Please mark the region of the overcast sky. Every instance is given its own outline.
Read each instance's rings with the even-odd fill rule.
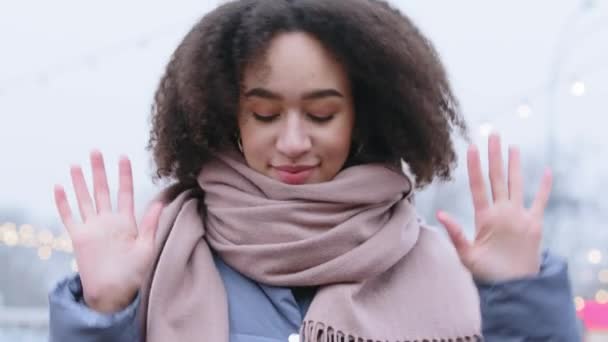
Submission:
[[[136,186],[142,202],[154,192],[150,179],[149,157],[145,150],[148,132],[148,118],[152,95],[169,55],[196,19],[218,2],[212,1],[121,1],[85,2],[73,0],[22,0],[0,2],[0,208],[27,208],[34,221],[55,219],[52,191],[54,183],[69,184],[69,164],[88,162],[88,151],[98,147],[105,154],[111,185],[115,185],[116,161],[120,154],[126,154],[133,159]],[[525,152],[543,157],[547,139],[547,103],[553,103],[559,118],[557,128],[561,144],[575,152],[581,147],[574,135],[587,134],[599,149],[603,144],[605,126],[608,66],[608,36],[608,11],[606,1],[601,1],[592,12],[573,15],[582,1],[568,0],[455,1],[419,0],[415,1],[393,1],[409,15],[434,42],[444,61],[472,128],[473,138],[478,139],[477,126],[489,119],[508,141],[521,144]],[[557,96],[550,102],[545,95],[549,89],[547,85],[558,57],[563,55]],[[573,98],[568,91],[570,85],[578,76],[585,81],[585,96]],[[524,121],[516,116],[518,102],[529,99],[532,110],[530,118]],[[555,50],[560,36],[567,49]],[[561,30],[572,17],[568,30]]]

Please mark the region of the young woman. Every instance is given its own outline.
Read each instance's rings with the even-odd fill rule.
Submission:
[[[445,341],[532,337],[539,340],[572,341],[578,339],[565,265],[540,253],[543,211],[550,192],[550,176],[547,172],[531,208],[525,208],[518,150],[511,148],[505,176],[498,135],[489,137],[491,199],[487,198],[478,150],[473,146],[468,150],[468,167],[476,220],[476,241],[467,242],[455,220],[444,213],[438,214],[456,248],[420,221],[411,200],[414,192],[436,179],[449,179],[456,159],[452,130],[467,131],[441,63],[431,45],[405,16],[380,0],[244,0],[230,2],[207,14],[188,34],[173,55],[155,97],[150,144],[159,177],[176,181],[151,204],[139,225],[133,215],[133,184],[129,161],[124,157],[119,164],[120,180],[117,209],[113,211],[101,153],[92,152],[93,201],[79,167],[72,167],[72,178],[82,221],[75,219],[62,187],[55,188],[58,211],[72,238],[80,275],[62,282],[51,294],[51,340],[56,341],[215,341],[250,342],[298,340],[303,341]]]

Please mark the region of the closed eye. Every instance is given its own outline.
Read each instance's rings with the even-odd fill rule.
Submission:
[[[308,117],[313,121],[319,123],[325,123],[330,121],[334,118],[335,114],[327,115],[315,115],[308,113]]]
[[[261,122],[271,122],[275,120],[279,115],[280,114],[261,114],[254,112],[252,112],[253,117],[257,120]]]

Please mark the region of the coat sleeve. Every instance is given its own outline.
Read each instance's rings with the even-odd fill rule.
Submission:
[[[82,288],[79,276],[75,275],[60,282],[49,294],[50,317],[49,342],[99,342],[104,341],[127,342],[136,342],[140,340],[137,312],[140,300],[139,294],[129,306],[121,311],[110,314],[102,314],[87,307],[83,299]]]
[[[501,283],[489,284],[477,283],[480,296],[482,319],[482,328],[485,341],[492,342],[546,341],[563,342],[577,342],[581,341],[579,322],[576,316],[566,262],[560,258],[544,253],[540,274],[535,277],[509,281]]]

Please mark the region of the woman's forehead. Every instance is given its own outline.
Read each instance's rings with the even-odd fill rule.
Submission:
[[[348,78],[344,69],[331,54],[322,45],[316,38],[305,33],[286,33],[273,38],[265,52],[258,61],[249,64],[245,69],[243,83],[245,91],[255,88],[266,88],[276,92],[287,90],[296,90],[300,93],[329,88],[342,89],[348,88]]]

